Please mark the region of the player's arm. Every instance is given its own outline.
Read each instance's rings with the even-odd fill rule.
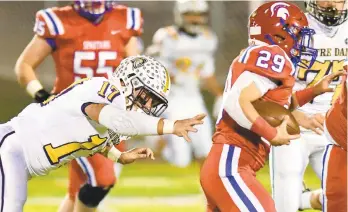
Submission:
[[[344,71],[340,71],[342,72],[336,72],[326,76],[323,78],[317,83],[312,87],[297,91],[293,93],[291,101],[290,110],[294,110],[302,106],[311,101],[317,96],[322,94],[326,92],[333,92],[334,88],[329,87],[331,83],[335,78],[343,75],[347,73]]]
[[[53,10],[49,9],[41,10],[36,13],[36,18],[35,25],[33,30],[35,35],[31,41],[24,50],[18,59],[15,66],[15,72],[17,76],[18,81],[22,86],[26,87],[27,92],[38,102],[42,102],[47,99],[51,95],[45,90],[44,90],[41,84],[37,78],[35,72],[36,69],[42,62],[56,47],[55,39],[60,35],[64,33],[64,28],[59,18],[55,15]],[[48,18],[51,16],[56,18]]]
[[[259,99],[269,90],[273,89],[277,86],[274,82],[267,78],[247,71],[241,74],[234,84],[232,88],[229,92],[227,98],[224,102],[223,106],[226,112],[241,126],[254,132],[269,141],[273,145],[278,145],[289,144],[289,141],[295,139],[299,137],[299,135],[289,135],[286,130],[286,124],[289,117],[285,118],[283,122],[279,127],[275,128],[266,122],[259,114],[251,103]]]
[[[172,134],[176,135],[180,137],[184,137],[187,141],[191,141],[188,136],[188,132],[197,132],[197,129],[194,128],[195,125],[203,124],[203,119],[206,115],[201,114],[192,118],[183,120],[176,120],[174,121],[162,118],[154,117],[141,113],[134,111],[129,111],[123,110],[112,105],[100,104],[90,104],[84,108],[85,114],[93,120],[106,127],[112,130],[116,133],[128,136],[143,135],[155,135]]]
[[[30,96],[36,100],[37,102],[41,102],[47,99],[51,95],[46,91],[45,91],[38,79],[35,72],[36,69],[42,62],[52,51],[51,47],[46,40],[36,35],[33,38],[21,54],[17,61],[14,69],[18,80],[19,84],[26,88],[26,90]]]
[[[126,56],[135,56],[141,54],[143,50],[143,47],[140,38],[138,37],[132,36],[125,47]]]

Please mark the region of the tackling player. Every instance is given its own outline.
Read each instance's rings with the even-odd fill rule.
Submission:
[[[71,5],[65,7],[44,9],[37,12],[34,30],[35,35],[18,59],[15,69],[19,82],[38,103],[47,99],[51,94],[44,89],[34,73],[36,69],[48,55],[52,55],[55,63],[56,79],[52,94],[57,94],[73,82],[81,78],[97,76],[109,77],[125,56],[135,55],[139,54],[137,38],[142,32],[142,18],[140,10],[136,8],[128,8],[120,5],[116,5],[111,1],[76,1]],[[85,200],[87,205],[96,207],[114,184],[116,180],[115,175],[109,170],[113,170],[113,162],[100,154],[96,154],[92,157],[76,159],[70,164],[69,187],[69,194],[61,206],[61,211],[73,211],[75,198],[80,189],[91,190],[91,200]]]
[[[216,97],[215,110],[217,115],[222,98],[222,89],[214,76],[215,68],[214,54],[216,50],[218,41],[216,35],[208,26],[208,15],[209,9],[207,1],[187,0],[179,0],[175,2],[174,13],[175,25],[161,28],[153,35],[153,44],[148,48],[147,53],[153,55],[167,67],[171,74],[173,84],[172,89],[171,103],[165,117],[189,116],[198,112],[207,112],[202,95],[200,92],[200,85],[202,85]],[[164,149],[163,154],[164,158],[174,165],[181,167],[185,167],[189,165],[192,160],[192,151],[196,159],[202,161],[207,155],[211,147],[211,142],[212,132],[210,119],[207,119],[200,132],[194,135],[190,144],[181,139],[172,136],[167,139],[168,143]]]
[[[295,69],[294,65],[306,65],[299,62],[302,55],[311,58],[312,63],[307,64],[309,68],[315,60],[317,51],[310,47],[311,40],[314,30],[309,28],[305,14],[294,4],[286,2],[268,2],[257,8],[249,17],[249,39],[250,45],[232,62],[225,86],[223,98],[223,107],[220,113],[213,139],[214,144],[201,170],[201,184],[207,199],[207,211],[265,211],[269,212],[276,211],[273,200],[269,194],[256,179],[255,174],[264,164],[270,149],[270,144],[276,146],[289,144],[291,140],[299,137],[299,135],[289,135],[286,129],[288,117],[285,118],[281,125],[275,128],[266,122],[253,107],[252,102],[259,99],[275,102],[283,106],[289,105],[289,101],[295,81],[294,77]],[[325,82],[317,84],[310,94],[312,96],[326,90],[330,90],[327,86],[329,81],[335,76],[329,78],[325,78]],[[303,92],[298,95],[293,95],[294,100],[289,108],[296,108],[297,104],[302,101]]]
[[[348,148],[347,144],[347,94],[348,90],[347,77],[346,75],[342,82],[342,87],[340,95],[332,107],[326,115],[325,121],[324,132],[330,143],[326,148],[323,157],[322,187],[324,196],[323,197],[323,212],[343,212],[347,211],[347,152]],[[344,65],[346,71],[348,71],[348,58]]]
[[[278,148],[272,148],[271,159],[271,173],[273,197],[276,205],[277,211],[288,212],[293,212],[299,209],[305,209],[310,208],[321,209],[322,199],[320,197],[321,191],[311,191],[302,193],[302,183],[303,175],[308,164],[308,162],[321,180],[322,166],[322,158],[325,147],[328,143],[327,138],[322,134],[325,115],[342,89],[341,79],[340,77],[332,81],[330,87],[334,88],[334,92],[329,92],[319,96],[309,103],[303,105],[298,111],[294,112],[298,122],[302,126],[301,131],[301,142],[292,142],[291,145]],[[316,33],[313,37],[313,44],[314,48],[318,49],[318,56],[311,69],[300,67],[297,71],[295,89],[302,89],[313,86],[317,82],[326,75],[338,72],[343,70],[343,63],[348,55],[348,39],[347,35],[348,23],[347,19],[348,7],[347,0],[327,1],[307,0],[305,4],[307,12],[306,16],[310,26]],[[289,161],[288,158],[294,158]]]
[[[141,158],[153,158],[152,150],[145,148],[138,148],[123,153],[117,150],[113,145],[119,143],[119,135],[133,136],[138,135],[151,135],[174,134],[178,136],[182,136],[189,142],[188,132],[197,132],[193,126],[203,123],[204,114],[185,120],[173,120],[158,118],[168,106],[167,96],[170,88],[170,80],[169,75],[163,65],[151,58],[143,56],[125,58],[109,80],[103,77],[86,78],[76,82],[60,93],[41,103],[33,103],[26,107],[20,114],[4,124],[0,125],[0,208],[0,212],[21,212],[27,197],[27,182],[31,177],[46,175],[52,170],[58,168],[76,158],[102,153],[114,161],[126,164]],[[92,192],[101,192],[84,186],[79,192],[78,199],[87,205],[96,201]]]

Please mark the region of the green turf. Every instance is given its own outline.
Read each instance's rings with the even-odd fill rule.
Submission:
[[[177,168],[163,163],[136,163],[124,167],[121,179],[118,184],[111,192],[111,197],[142,197],[171,196],[185,195],[200,194],[199,180],[198,178],[199,168],[196,163],[185,169]],[[46,196],[63,198],[65,194],[67,185],[67,168],[62,168],[59,170],[53,171],[50,175],[33,179],[29,182],[28,197],[44,197]],[[184,212],[189,211],[204,211],[204,201],[187,206],[156,205],[152,206],[134,204],[118,206],[116,205],[112,207],[118,211],[124,212],[139,211],[180,211]],[[48,212],[57,210],[57,206],[40,206],[40,204],[30,204],[26,206],[25,211],[31,212],[44,211]],[[308,186],[312,188],[319,188],[320,184],[319,180],[315,175],[312,170],[308,170],[305,175],[305,180]],[[257,177],[270,192],[270,183],[269,179],[268,166],[258,172]]]

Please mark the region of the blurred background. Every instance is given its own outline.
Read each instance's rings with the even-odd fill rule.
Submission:
[[[161,211],[165,212],[169,211],[204,211],[205,202],[199,184],[199,165],[195,163],[186,168],[176,168],[163,162],[158,155],[156,162],[139,162],[125,167],[117,184],[102,205],[100,211],[149,211],[154,212]],[[13,69],[17,58],[33,36],[33,28],[36,12],[41,9],[54,6],[63,6],[70,3],[62,1],[31,2],[27,1],[21,2],[17,1],[9,2],[0,1],[0,103],[0,123],[4,123],[17,114],[27,105],[32,102],[31,98],[26,94],[25,89],[18,85]],[[261,3],[257,1],[215,1],[210,3],[210,22],[219,39],[219,46],[216,56],[216,72],[219,82],[223,85],[230,63],[247,44],[247,24],[249,13]],[[66,193],[67,183],[67,169],[63,168],[45,177],[32,179],[29,183],[28,198],[25,210],[29,212],[50,211],[55,211]],[[151,44],[153,34],[159,28],[173,24],[173,2],[169,1],[125,1],[120,3],[128,6],[141,8],[144,19],[144,33],[142,37],[145,47]],[[52,88],[55,75],[53,62],[50,57],[38,68],[39,78],[48,89]],[[320,186],[319,181],[310,170],[306,172],[306,181],[309,187],[317,188]],[[270,191],[269,183],[268,165],[262,171],[258,173],[258,177]],[[208,108],[212,109],[213,97],[205,95]],[[304,2],[297,2],[302,8]],[[129,142],[130,147],[133,142]]]

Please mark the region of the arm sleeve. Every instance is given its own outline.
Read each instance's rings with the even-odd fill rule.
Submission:
[[[128,111],[122,110],[114,106],[108,105],[101,110],[99,117],[99,123],[112,130],[116,133],[128,136],[145,135],[158,135],[157,130],[158,120],[159,122],[160,118],[149,116],[145,114],[134,111]]]
[[[48,39],[56,38],[58,36],[64,34],[65,30],[62,22],[55,10],[54,10],[50,8],[48,9],[41,10],[36,13],[36,17],[35,24],[33,30],[37,35],[43,38]]]
[[[281,81],[289,78],[289,76],[293,76],[295,72],[295,68],[287,55],[279,46],[273,45],[269,45],[265,46],[250,46],[242,52],[239,58],[238,62],[244,64],[246,70],[257,74],[277,81]]]
[[[240,94],[243,89],[249,85],[254,82],[257,87],[263,96],[268,90],[275,89],[277,85],[269,79],[265,77],[256,74],[248,71],[244,71],[238,78],[228,93],[225,101],[224,102],[223,106],[225,110],[229,115],[232,118],[241,126],[247,129],[251,128],[252,124],[245,115],[241,108],[239,101]]]
[[[78,91],[77,89],[76,94],[80,100],[80,104],[79,105],[80,111],[86,115],[84,109],[90,104],[96,103],[99,104],[106,104],[111,105],[121,110],[125,110],[125,99],[124,95],[120,91],[119,86],[114,84],[105,78],[103,77],[95,77],[90,79],[83,82],[83,85],[79,86]]]
[[[143,24],[144,22],[141,10],[138,8],[134,8],[128,7],[127,9],[126,28],[131,32],[131,36],[135,36],[136,37],[142,35],[143,31]]]

